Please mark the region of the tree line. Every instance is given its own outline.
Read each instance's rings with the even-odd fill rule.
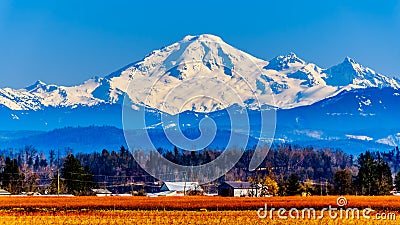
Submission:
[[[249,181],[255,185],[262,184],[268,194],[281,195],[297,195],[301,194],[312,195],[344,194],[365,195],[387,195],[396,187],[400,187],[400,152],[397,147],[388,152],[371,152],[367,151],[355,157],[337,149],[321,148],[315,148],[311,146],[285,145],[274,145],[270,149],[266,158],[257,170],[253,171],[248,170],[249,163],[254,153],[254,150],[245,151],[238,163],[231,170],[214,182],[216,186],[225,181]],[[123,146],[117,151],[104,149],[100,152],[73,154],[70,148],[65,149],[62,156],[58,151],[50,150],[46,155],[31,146],[27,146],[23,149],[15,150],[4,150],[0,152],[0,187],[14,194],[19,194],[23,192],[37,192],[49,194],[59,194],[68,193],[76,195],[89,195],[92,188],[106,188],[116,193],[131,193],[137,190],[134,184],[142,183],[146,191],[154,191],[156,180],[137,164],[131,152]],[[157,149],[165,158],[178,164],[191,166],[202,165],[215,159],[221,155],[222,150],[206,149],[198,152],[181,150],[175,147],[173,150]],[[148,157],[148,166],[158,162],[155,157]],[[166,173],[171,172],[164,168]]]

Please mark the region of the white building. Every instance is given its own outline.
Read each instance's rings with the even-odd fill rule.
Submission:
[[[101,197],[107,196],[111,196],[112,192],[106,189],[92,189],[92,191],[96,196]]]
[[[177,195],[184,195],[186,192],[186,194],[191,191],[198,191],[203,192],[203,190],[200,186],[198,182],[164,182],[164,183],[160,190],[161,192],[170,191],[176,192]]]
[[[256,196],[260,196],[261,192],[261,188],[260,185],[253,185],[253,184],[249,182],[233,181],[229,181],[222,183],[218,188],[218,195],[228,197],[237,197]]]
[[[0,196],[7,196],[11,195],[11,193],[3,189],[0,189]]]

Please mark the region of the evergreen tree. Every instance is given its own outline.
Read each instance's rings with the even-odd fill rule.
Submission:
[[[388,195],[392,189],[393,187],[393,183],[392,174],[389,166],[388,163],[384,162],[380,156],[379,157],[377,161],[376,172],[377,175],[376,178],[375,193],[378,195]]]
[[[380,153],[376,153],[378,159],[376,161],[368,150],[365,154],[361,154],[358,160],[359,166],[359,172],[357,176],[357,181],[360,191],[361,195],[385,195],[389,194],[392,188],[393,184],[392,176],[390,168],[387,162],[384,161]]]
[[[300,182],[299,183],[299,178],[297,174],[291,174],[288,179],[287,186],[287,193],[290,197],[291,196],[297,195],[301,193],[301,187],[302,189]]]
[[[394,184],[396,188],[397,191],[400,191],[400,170],[396,175],[395,177]]]
[[[394,173],[396,173],[400,172],[399,170],[400,158],[400,151],[398,147],[398,145],[395,149],[395,157],[393,165],[394,163]]]
[[[48,166],[48,164],[46,158],[44,158],[40,159],[39,167],[40,166],[42,168],[44,168]]]
[[[349,169],[345,169],[343,170],[339,170],[335,173],[334,178],[334,183],[335,191],[337,194],[344,195],[352,194],[352,173]]]
[[[53,167],[55,163],[55,152],[52,148],[49,152],[49,155],[50,167]]]
[[[364,154],[360,154],[358,161],[359,171],[357,177],[357,181],[360,191],[361,195],[374,195],[374,191],[377,174],[376,173],[376,163],[373,157],[369,151],[368,151]]]
[[[58,194],[67,194],[68,192],[68,190],[65,184],[61,179],[58,184],[58,178],[56,177],[54,178],[53,178],[51,183],[47,188],[46,190],[47,194],[57,195]],[[59,190],[58,188],[59,186]]]
[[[38,155],[36,155],[35,160],[33,165],[34,171],[38,171],[40,166],[40,160]]]
[[[179,163],[179,161],[181,157],[179,153],[179,151],[177,147],[175,145],[173,150],[174,152],[174,161],[175,163]]]
[[[33,168],[32,167],[34,163],[34,157],[36,156],[37,152],[37,150],[32,146],[25,146],[25,150],[24,148],[25,154],[25,159],[27,164],[29,168]]]
[[[16,159],[11,160],[8,156],[5,161],[5,165],[3,173],[1,177],[2,177],[2,184],[4,188],[12,194],[18,194],[22,191],[24,178],[23,174],[21,174],[19,169],[18,164]]]
[[[73,193],[75,195],[87,195],[90,190],[90,188],[94,186],[94,182],[93,175],[89,173],[92,172],[84,169],[79,160],[79,159],[75,158],[73,154],[69,154],[71,155],[67,156],[61,171],[61,176],[64,180],[64,182],[69,192]]]

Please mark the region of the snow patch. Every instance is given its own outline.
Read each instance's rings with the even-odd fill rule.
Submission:
[[[20,118],[15,114],[11,114],[12,119],[15,120],[19,120]]]
[[[400,144],[400,133],[398,133],[396,134],[387,136],[386,138],[382,138],[377,140],[376,142],[378,143],[387,145],[395,147],[393,146],[399,146]]]
[[[367,136],[361,135],[354,135],[346,134],[348,135],[344,135],[349,139],[353,139],[365,141],[371,141],[374,139],[372,138]]]
[[[321,139],[323,134],[323,132],[322,131],[310,130],[295,130],[294,133],[297,134],[303,134],[309,137],[316,139]]]

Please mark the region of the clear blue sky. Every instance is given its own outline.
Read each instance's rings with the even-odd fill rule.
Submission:
[[[37,1],[9,0],[0,0],[0,87],[24,87],[39,79],[46,82],[66,85],[77,84],[93,76],[104,76],[129,63],[139,60],[151,51],[178,41],[188,34],[210,33],[220,36],[228,43],[260,58],[269,59],[277,55],[295,51],[299,57],[325,67],[340,63],[346,55],[361,63],[389,76],[400,75],[400,3],[391,0],[379,1],[374,0],[260,1],[156,1],[136,1],[66,0],[41,0]]]

